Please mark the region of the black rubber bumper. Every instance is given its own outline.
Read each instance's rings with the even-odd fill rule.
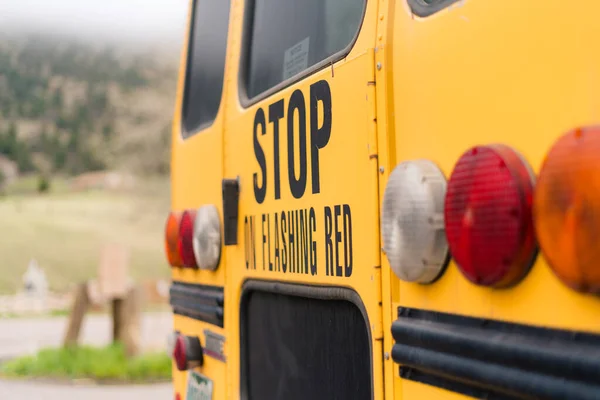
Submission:
[[[392,332],[395,342],[392,351],[392,359],[401,365],[400,374],[403,378],[417,381],[478,398],[541,399],[600,399],[600,336],[566,331],[533,327],[529,326],[412,309],[400,308],[398,319],[392,324]]]

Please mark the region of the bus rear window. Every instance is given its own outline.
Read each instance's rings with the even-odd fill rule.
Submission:
[[[353,42],[361,25],[365,4],[364,0],[250,0],[246,30],[247,37],[245,67],[245,88],[247,98],[251,99],[275,87],[285,81],[300,77],[302,73],[344,52]]]
[[[227,37],[229,21],[230,0],[196,0],[193,7],[188,56],[183,109],[183,136],[186,137],[211,125],[216,117],[221,101],[223,87]]]

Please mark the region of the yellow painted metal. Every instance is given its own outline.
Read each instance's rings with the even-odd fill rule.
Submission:
[[[379,208],[388,175],[397,163],[416,158],[431,158],[449,176],[457,159],[469,146],[500,142],[516,148],[537,172],[546,153],[557,136],[576,126],[598,123],[600,116],[600,44],[599,3],[588,1],[575,6],[560,0],[462,1],[425,19],[412,15],[406,0],[369,0],[360,33],[348,56],[246,108],[240,100],[240,62],[244,1],[232,1],[223,101],[214,125],[184,141],[180,135],[180,120],[186,55],[183,51],[173,129],[172,182],[172,208],[178,210],[213,203],[222,212],[221,179],[239,177],[241,186],[237,245],[224,247],[221,265],[216,272],[173,271],[173,279],[225,287],[225,330],[177,316],[175,329],[202,337],[204,328],[226,336],[227,363],[210,359],[200,371],[215,381],[215,398],[240,398],[239,308],[242,285],[249,279],[337,286],[354,289],[360,296],[367,310],[372,335],[374,399],[456,399],[465,397],[399,378],[397,365],[391,360],[391,327],[399,305],[550,327],[600,332],[600,302],[596,297],[577,294],[560,283],[540,255],[528,276],[514,287],[500,290],[477,287],[466,280],[452,262],[441,279],[430,285],[401,283],[391,271],[380,249]],[[307,189],[298,200],[290,192],[287,167],[287,106],[294,91],[300,89],[306,102],[306,126],[310,127],[310,85],[326,80],[332,95],[332,130],[329,142],[320,152],[320,194],[311,193],[311,161],[307,161]],[[317,274],[269,271],[269,258],[273,262],[274,250],[262,242],[263,229],[274,229],[274,213],[312,209],[316,212]],[[353,269],[351,277],[325,275],[324,209],[347,204],[352,214]],[[253,175],[261,173],[253,149],[254,118],[259,107],[266,113],[266,132],[258,138],[267,160],[267,195],[263,203],[255,201]],[[268,118],[268,106],[282,99],[286,112],[280,124],[281,199],[273,198],[273,127]],[[174,372],[175,389],[183,394],[186,373]],[[251,216],[254,245],[245,222]],[[294,168],[299,168],[299,153],[296,146]],[[310,136],[306,154],[310,159]],[[317,120],[324,120],[321,108]],[[253,254],[247,269],[248,254]]]
[[[241,245],[225,248],[228,263],[227,272],[226,303],[238,306],[243,283],[249,279],[289,282],[350,288],[359,294],[368,314],[372,340],[373,381],[375,386],[375,399],[382,399],[382,352],[381,293],[378,208],[378,181],[374,111],[374,73],[373,46],[377,8],[377,2],[367,2],[364,21],[359,35],[350,53],[342,60],[329,65],[265,99],[246,108],[239,102],[239,64],[233,63],[229,74],[227,124],[224,148],[225,176],[229,178],[239,176],[241,187],[239,212],[241,217],[239,228]],[[320,173],[320,193],[313,195],[311,185],[312,169],[308,160],[306,193],[296,200],[290,192],[288,176],[287,127],[287,109],[292,93],[296,90],[302,91],[306,104],[306,127],[310,127],[310,85],[325,80],[331,91],[332,107],[332,125],[329,143],[319,151]],[[269,271],[269,259],[274,258],[274,249],[262,246],[262,232],[274,228],[274,213],[291,210],[311,209],[315,210],[316,220],[315,238],[317,274],[304,274]],[[334,211],[336,205],[347,205],[351,211],[353,264],[351,276],[326,276],[324,209],[328,207]],[[260,172],[253,149],[253,131],[255,114],[260,107],[267,117],[267,131],[258,137],[267,161],[267,196],[261,205],[255,199],[253,189],[253,174]],[[237,398],[240,389],[239,380],[239,313],[233,307],[226,310],[229,352],[228,374],[231,398]],[[273,153],[273,124],[268,123],[268,106],[280,100],[284,101],[285,116],[280,123],[279,145],[280,151],[281,199],[274,199]],[[255,247],[247,243],[244,222],[247,217],[254,220]],[[249,247],[255,250],[256,268],[246,268],[246,252]],[[298,125],[295,121],[295,168],[299,168]],[[235,23],[232,37],[242,37],[242,25]],[[230,49],[234,60],[238,60],[240,48],[238,44]],[[239,21],[243,12],[242,2],[234,14],[234,20]],[[270,219],[263,227],[262,214],[269,214]],[[307,157],[310,157],[310,137],[307,137]],[[323,109],[319,107],[318,121],[323,121]],[[345,243],[339,243],[340,258]]]
[[[465,1],[426,19],[413,18],[405,7],[396,7],[393,32],[393,96],[395,155],[396,162],[419,157],[435,160],[448,177],[458,157],[472,145],[503,142],[519,151],[537,173],[548,150],[557,137],[578,125],[597,124],[600,119],[600,41],[600,26],[595,15],[600,9],[600,3],[584,2],[578,7],[557,0],[520,2],[516,0],[498,1]],[[600,322],[596,317],[600,311],[600,302],[597,297],[577,294],[560,283],[540,256],[532,270],[524,280],[510,289],[495,290],[477,287],[466,280],[453,263],[441,279],[432,285],[400,284],[391,300],[406,306],[507,320],[544,326],[600,332]]]
[[[589,1],[575,5],[557,0],[540,0],[524,2],[516,0],[490,1],[466,0],[425,19],[412,15],[406,1],[381,1],[389,8],[382,13],[391,23],[383,29],[384,44],[377,51],[377,59],[384,66],[377,77],[380,162],[386,171],[380,182],[380,194],[392,168],[401,161],[419,158],[434,159],[448,177],[460,155],[472,145],[502,143],[517,149],[537,172],[553,141],[563,133],[577,126],[599,123],[600,117],[600,42],[600,25],[597,20],[600,3]],[[500,290],[478,287],[468,282],[452,262],[440,280],[428,286],[401,282],[390,271],[386,258],[382,256],[385,352],[391,351],[392,342],[389,327],[399,305],[550,327],[600,332],[600,302],[597,297],[577,294],[558,281],[540,255],[528,276],[514,287]],[[450,398],[451,394],[400,379],[393,364],[386,364],[386,397],[391,398],[391,381],[396,399]]]

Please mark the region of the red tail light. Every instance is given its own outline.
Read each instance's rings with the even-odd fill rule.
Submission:
[[[448,183],[444,209],[446,230],[450,251],[462,273],[472,282],[484,286],[502,287],[514,284],[525,275],[536,254],[536,246],[532,219],[533,175],[522,157],[509,147],[501,145],[474,147],[462,155],[456,165]]]
[[[197,266],[196,258],[194,252],[193,245],[194,223],[196,214],[196,210],[188,210],[183,213],[179,227],[178,251],[183,266],[189,268],[196,268]]]
[[[176,340],[175,349],[174,347],[173,357],[177,366],[178,370],[182,371],[187,370],[186,365],[187,367],[186,345],[184,336],[181,335],[180,334]]]
[[[178,370],[183,371],[199,366],[203,365],[203,351],[198,338],[182,335],[178,335],[173,353],[173,357]]]
[[[179,229],[181,218],[181,213],[171,212],[168,217],[166,224],[165,231],[165,250],[166,254],[169,264],[173,267],[179,267],[182,265],[180,255],[179,257],[178,243],[179,233]]]

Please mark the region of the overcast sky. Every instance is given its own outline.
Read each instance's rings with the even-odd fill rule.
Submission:
[[[151,43],[175,41],[180,42],[184,31],[188,0],[0,0],[0,30],[13,31],[17,29],[32,31],[45,31],[75,34],[80,37],[107,40],[123,39],[129,41],[143,40]]]

